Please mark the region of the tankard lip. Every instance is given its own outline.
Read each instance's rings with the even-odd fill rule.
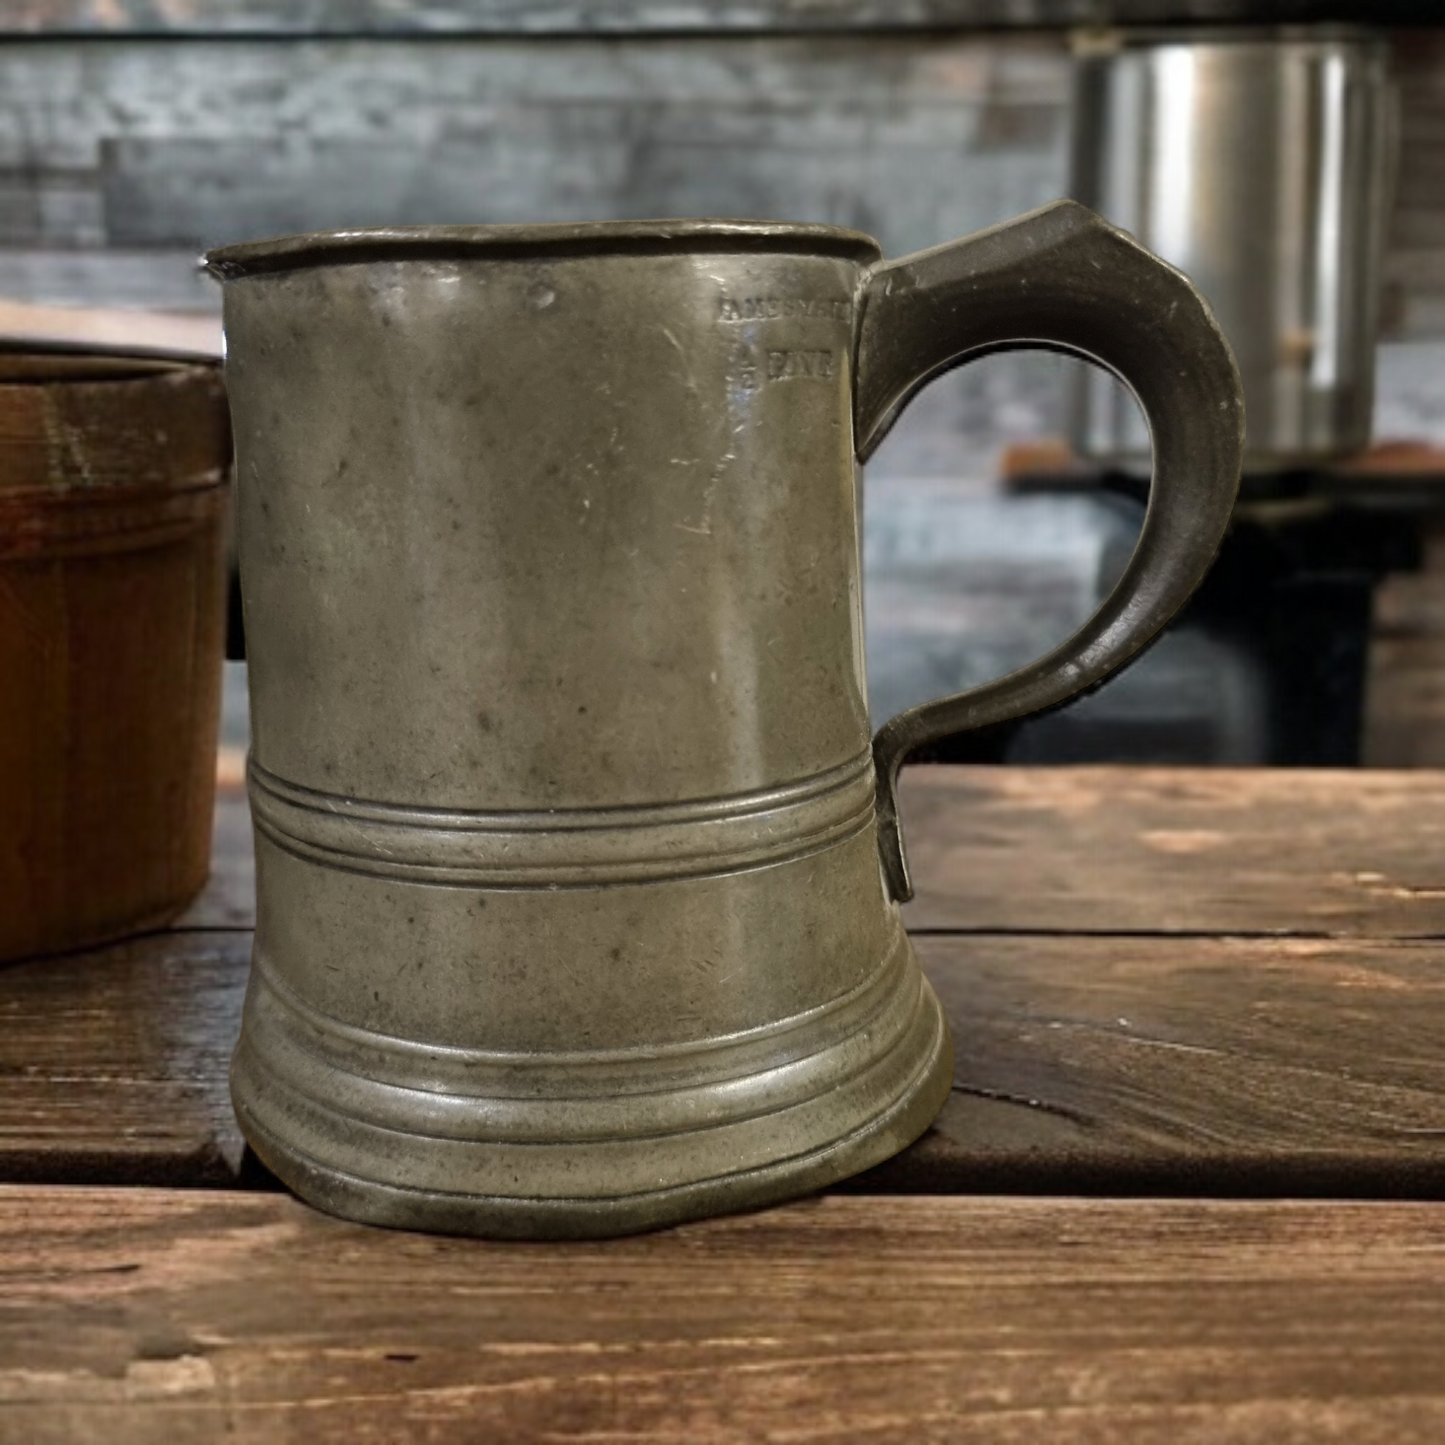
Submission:
[[[211,251],[203,258],[206,269],[220,280],[323,265],[409,260],[536,259],[618,254],[667,255],[693,252],[788,253],[835,257],[872,265],[883,257],[878,242],[862,232],[816,223],[715,219],[483,225],[439,225],[353,229],[301,234],[229,245]]]

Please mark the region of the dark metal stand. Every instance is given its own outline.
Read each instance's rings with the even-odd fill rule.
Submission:
[[[1386,574],[1419,569],[1426,525],[1445,510],[1445,478],[1301,472],[1245,479],[1231,530],[1208,577],[1168,632],[1197,632],[1244,664],[1263,690],[1257,762],[1278,766],[1354,766],[1359,764],[1374,592]],[[1180,723],[1142,717],[1125,723],[1102,718],[1075,699],[1049,716],[946,740],[914,758],[950,762],[1181,762],[1206,745]],[[1107,492],[1144,505],[1148,483],[1127,473],[1031,475],[1010,481],[1014,494]]]

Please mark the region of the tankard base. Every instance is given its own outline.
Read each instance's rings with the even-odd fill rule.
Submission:
[[[767,1206],[823,1187],[884,1161],[924,1132],[947,1097],[952,1081],[952,1047],[946,1021],[905,940],[889,1012],[909,1014],[901,1033],[868,1027],[886,1047],[847,1080],[747,1122],[747,1155],[768,1161],[640,1191],[612,1194],[583,1159],[578,1178],[594,1192],[573,1195],[539,1191],[518,1195],[414,1186],[366,1175],[380,1146],[417,1161],[419,1175],[457,1141],[398,1132],[379,1142],[344,1111],[298,1095],[243,1040],[232,1069],[232,1097],[243,1133],[261,1161],[306,1203],[346,1219],[388,1227],[510,1239],[580,1239],[625,1235],[706,1216]],[[693,1144],[699,1159],[729,1164],[740,1152],[727,1136],[736,1122],[674,1133],[666,1142]],[[567,1166],[567,1145],[539,1143],[525,1146],[543,1164]],[[297,1135],[334,1156],[324,1161],[297,1143]],[[789,1141],[822,1138],[825,1142],[792,1154]],[[269,1121],[277,1120],[291,1137],[283,1139]],[[646,1149],[650,1141],[643,1137],[631,1142]]]
[[[304,1202],[340,1218],[384,1227],[497,1239],[558,1240],[618,1237],[716,1215],[767,1207],[820,1189],[885,1161],[925,1132],[947,1098],[952,1078],[952,1057],[945,1033],[920,1076],[917,1088],[881,1117],[827,1148],[776,1165],[662,1190],[616,1198],[533,1199],[502,1196],[478,1197],[400,1188],[353,1176],[321,1165],[276,1140],[238,1105],[243,1131],[260,1160]]]

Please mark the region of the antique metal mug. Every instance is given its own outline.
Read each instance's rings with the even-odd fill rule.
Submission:
[[[825,226],[702,221],[346,232],[230,247],[208,258],[225,285],[228,380],[238,452],[240,560],[250,663],[258,897],[254,964],[231,1084],[242,1128],[261,1159],[308,1201],[354,1219],[459,1232],[554,1237],[618,1233],[802,1193],[882,1160],[925,1130],[952,1083],[948,1029],[899,921],[908,885],[893,794],[900,762],[914,744],[1055,704],[1098,681],[1161,628],[1204,573],[1228,520],[1239,471],[1243,408],[1230,351],[1188,280],[1086,210],[1066,201],[964,241],[885,265],[869,237]],[[945,366],[1019,344],[1067,349],[1095,358],[1131,383],[1155,430],[1155,487],[1135,560],[1096,617],[1052,655],[1004,680],[893,719],[870,747],[863,672],[856,457],[871,453],[910,394]]]

